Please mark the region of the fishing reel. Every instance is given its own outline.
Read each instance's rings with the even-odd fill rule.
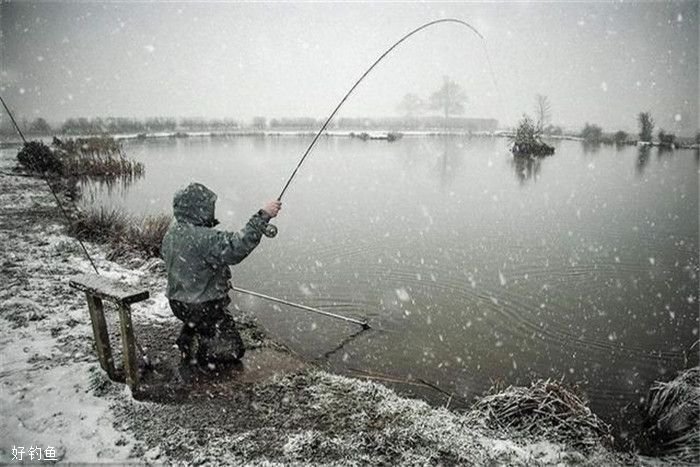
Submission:
[[[266,237],[270,238],[274,238],[277,234],[278,233],[278,229],[275,225],[268,223],[265,227],[263,231],[263,233]]]

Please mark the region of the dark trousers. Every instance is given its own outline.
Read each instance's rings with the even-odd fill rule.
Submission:
[[[169,303],[174,315],[183,322],[183,326],[176,342],[185,359],[190,360],[195,359],[200,363],[211,363],[236,361],[243,357],[245,350],[241,337],[236,329],[235,322],[227,309],[230,299],[226,298],[195,304],[185,303],[170,299]]]

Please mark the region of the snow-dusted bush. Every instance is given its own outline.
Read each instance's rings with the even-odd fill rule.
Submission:
[[[64,167],[62,160],[47,146],[41,142],[37,141],[31,141],[24,144],[17,157],[20,164],[30,171],[44,173],[61,173]]]
[[[554,148],[541,141],[540,137],[541,135],[540,128],[528,115],[524,114],[517,127],[514,135],[511,139],[513,140],[512,153],[516,156],[546,156],[554,153]]]

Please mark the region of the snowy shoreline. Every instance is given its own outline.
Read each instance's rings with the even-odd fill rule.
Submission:
[[[246,380],[246,375],[255,374],[253,367],[224,381],[210,382],[193,387],[177,402],[135,401],[125,385],[109,381],[98,366],[84,297],[67,286],[69,276],[90,272],[90,264],[83,258],[75,240],[65,234],[65,225],[43,181],[13,170],[16,162],[8,150],[0,162],[0,207],[0,235],[3,263],[0,277],[5,285],[0,294],[0,315],[5,332],[0,347],[3,404],[0,408],[0,463],[12,463],[16,448],[51,447],[62,462],[169,462],[205,464],[316,463],[357,464],[388,464],[555,465],[561,464],[626,465],[643,462],[637,456],[612,451],[602,443],[586,449],[549,437],[487,427],[482,414],[455,412],[430,406],[426,402],[401,397],[380,384],[330,374],[308,366],[288,366],[277,374],[261,374]],[[108,261],[104,245],[86,244],[103,275],[151,290],[151,299],[133,306],[136,333],[159,339],[164,332],[166,352],[175,335],[170,332],[177,322],[172,316],[163,293],[165,281],[160,260]]]

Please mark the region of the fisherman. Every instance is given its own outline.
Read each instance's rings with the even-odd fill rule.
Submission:
[[[215,203],[218,196],[202,184],[192,183],[174,195],[173,204],[175,222],[170,226],[163,239],[161,253],[165,262],[168,282],[166,294],[173,314],[184,323],[176,343],[181,353],[182,362],[192,365],[198,364],[204,368],[214,369],[217,363],[237,362],[243,357],[245,349],[232,317],[228,310],[231,273],[229,266],[243,261],[257,246],[270,219],[276,216],[282,207],[279,200],[268,201],[264,207],[254,214],[240,232],[229,232],[213,229],[219,222],[215,218]]]

